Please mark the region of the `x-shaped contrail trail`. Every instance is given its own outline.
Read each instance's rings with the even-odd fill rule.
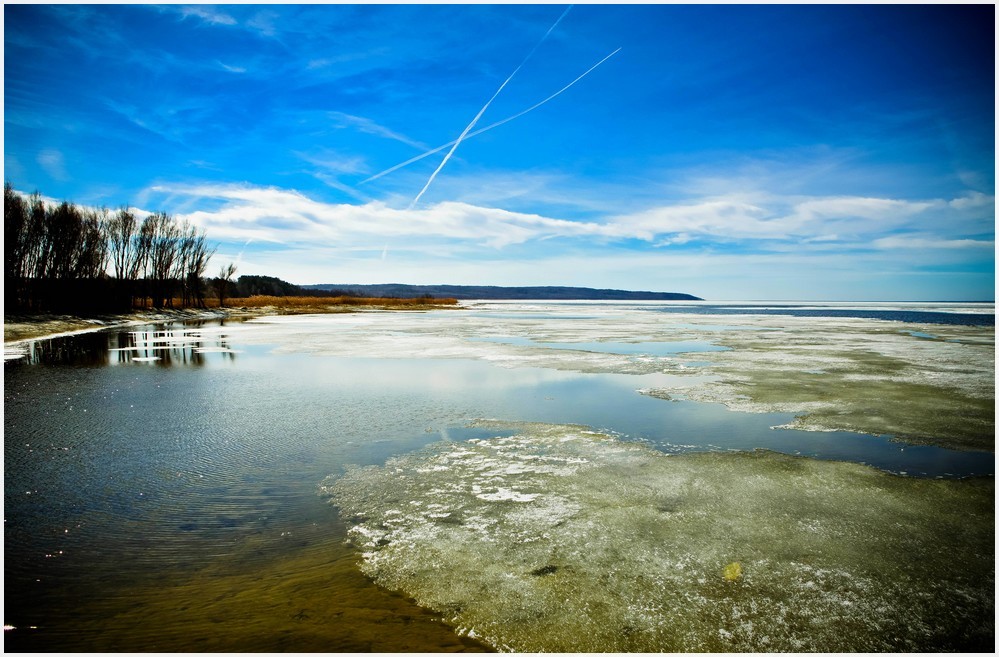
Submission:
[[[465,135],[465,139],[476,136],[522,116],[545,104],[567,90],[592,71],[622,49],[619,48],[606,56],[572,81],[554,93],[530,107],[504,119]],[[436,153],[457,143],[457,139],[416,156],[361,181],[357,184],[364,184],[370,182]]]
[[[480,110],[455,141],[450,149],[441,162],[432,174],[423,188],[410,204],[409,209],[414,207],[429,187],[437,175],[442,169],[461,142],[471,130],[492,102],[516,74],[521,69],[550,34],[571,9],[571,4],[559,17],[518,66],[508,77]]]

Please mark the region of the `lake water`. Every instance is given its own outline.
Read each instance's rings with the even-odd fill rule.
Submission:
[[[382,313],[274,318],[245,323],[207,323],[106,331],[27,344],[5,361],[5,648],[14,651],[192,651],[405,651],[480,650],[505,645],[468,626],[461,613],[428,606],[417,588],[379,586],[385,573],[358,569],[357,519],[343,519],[319,487],[347,475],[445,445],[477,445],[533,433],[523,422],[553,426],[582,425],[644,450],[643,457],[745,452],[760,448],[786,454],[867,464],[895,480],[953,478],[994,474],[993,453],[958,451],[847,432],[810,432],[771,428],[793,419],[788,413],[739,413],[718,404],[660,399],[637,391],[680,385],[699,376],[661,366],[679,357],[696,370],[698,355],[723,350],[710,336],[745,326],[714,325],[698,339],[659,340],[623,325],[600,339],[566,340],[566,331],[595,319],[612,327],[616,306],[494,304],[465,311]],[[630,312],[669,314],[665,306],[628,306]]]

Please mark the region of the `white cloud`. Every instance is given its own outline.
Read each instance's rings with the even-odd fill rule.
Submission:
[[[872,246],[879,249],[901,249],[924,250],[953,249],[977,249],[992,250],[996,247],[994,240],[959,239],[943,239],[932,236],[897,235],[877,239],[872,242]]]
[[[899,200],[862,197],[833,197],[804,201],[795,205],[794,215],[808,221],[815,220],[850,218],[858,218],[871,221],[894,220],[921,212],[933,206],[933,202],[912,202]]]
[[[149,192],[168,195],[173,202],[183,198],[191,211],[178,215],[203,227],[213,239],[305,245],[335,244],[346,247],[399,238],[423,248],[456,243],[469,248],[505,248],[560,237],[582,248],[624,240],[640,240],[665,250],[689,249],[686,244],[721,242],[751,251],[788,252],[797,249],[815,253],[854,249],[932,248],[963,249],[983,247],[992,244],[973,233],[954,232],[952,225],[961,222],[940,221],[954,211],[954,201],[912,201],[858,197],[772,199],[758,205],[738,199],[716,198],[656,207],[645,211],[585,221],[573,220],[452,201],[417,209],[400,209],[372,199],[361,203],[333,203],[318,201],[296,191],[241,185],[155,186]],[[313,158],[314,163],[324,163],[333,170],[348,171],[360,166],[351,160]],[[330,185],[351,194],[355,192],[328,175]],[[976,205],[987,205],[986,200],[975,198]]]
[[[223,62],[217,61],[218,65],[223,69],[229,72],[240,74],[248,72],[246,71],[248,70],[244,67],[228,65]]]
[[[54,149],[44,149],[37,156],[37,162],[50,177],[58,181],[65,181],[69,179],[65,166],[64,156],[61,151]]]
[[[191,5],[179,7],[178,10],[184,18],[193,17],[200,19],[210,24],[223,25],[235,25],[237,22],[235,18],[228,14],[214,7],[203,5]]]
[[[277,33],[276,21],[281,17],[276,12],[268,10],[258,12],[246,22],[247,27],[254,29],[262,35],[268,37],[275,37]]]
[[[685,292],[712,299],[911,299],[914,290],[928,298],[987,298],[991,293],[972,269],[988,265],[994,241],[924,230],[888,235],[879,225],[903,223],[910,217],[950,211],[951,201],[904,201],[863,197],[775,198],[756,204],[734,199],[713,199],[663,206],[643,212],[591,221],[574,221],[459,202],[440,203],[420,210],[404,210],[374,201],[358,204],[322,202],[292,190],[235,185],[152,187],[150,195],[166,194],[202,209],[176,216],[205,228],[211,240],[226,240],[232,250],[252,239],[240,262],[240,273],[275,275],[296,283],[404,282],[515,285],[553,284]],[[857,224],[868,227],[860,240],[824,231],[824,221],[857,214],[866,217]],[[918,250],[926,271],[913,268],[913,253]],[[633,249],[632,239],[660,248]],[[728,245],[724,251],[711,244],[720,240]],[[551,248],[549,238],[565,238]]]
[[[181,216],[205,228],[213,238],[232,240],[253,239],[263,241],[297,244],[364,239],[369,236],[459,240],[499,247],[552,236],[613,235],[618,231],[612,227],[588,222],[576,222],[455,202],[447,202],[419,210],[394,209],[380,202],[369,202],[361,205],[322,203],[295,191],[232,185],[204,185],[185,187],[153,186],[153,192],[224,202],[219,209],[195,211]]]
[[[995,200],[994,196],[984,194],[976,191],[972,191],[961,197],[952,200],[948,203],[953,208],[961,210],[982,208],[983,209],[994,207]]]
[[[621,235],[650,240],[659,235],[671,234],[704,235],[727,238],[779,237],[788,235],[788,225],[769,215],[767,210],[752,204],[734,200],[709,200],[693,203],[657,207],[641,212],[612,218],[611,223],[617,227]]]

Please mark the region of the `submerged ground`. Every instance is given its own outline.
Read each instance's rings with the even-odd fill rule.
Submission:
[[[907,322],[850,315],[795,316],[729,307],[723,316],[683,305],[490,303],[437,312],[280,316],[233,322],[5,346],[5,594],[9,645],[36,650],[450,650],[483,648],[529,651],[984,651],[994,645],[994,322],[942,323],[916,311]],[[987,316],[992,306],[969,306],[965,311]]]

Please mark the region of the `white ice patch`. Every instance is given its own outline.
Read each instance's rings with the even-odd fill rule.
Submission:
[[[497,488],[494,492],[488,493],[479,493],[474,496],[480,499],[490,501],[500,501],[529,502],[533,501],[540,495],[536,494],[525,493],[503,488]]]

